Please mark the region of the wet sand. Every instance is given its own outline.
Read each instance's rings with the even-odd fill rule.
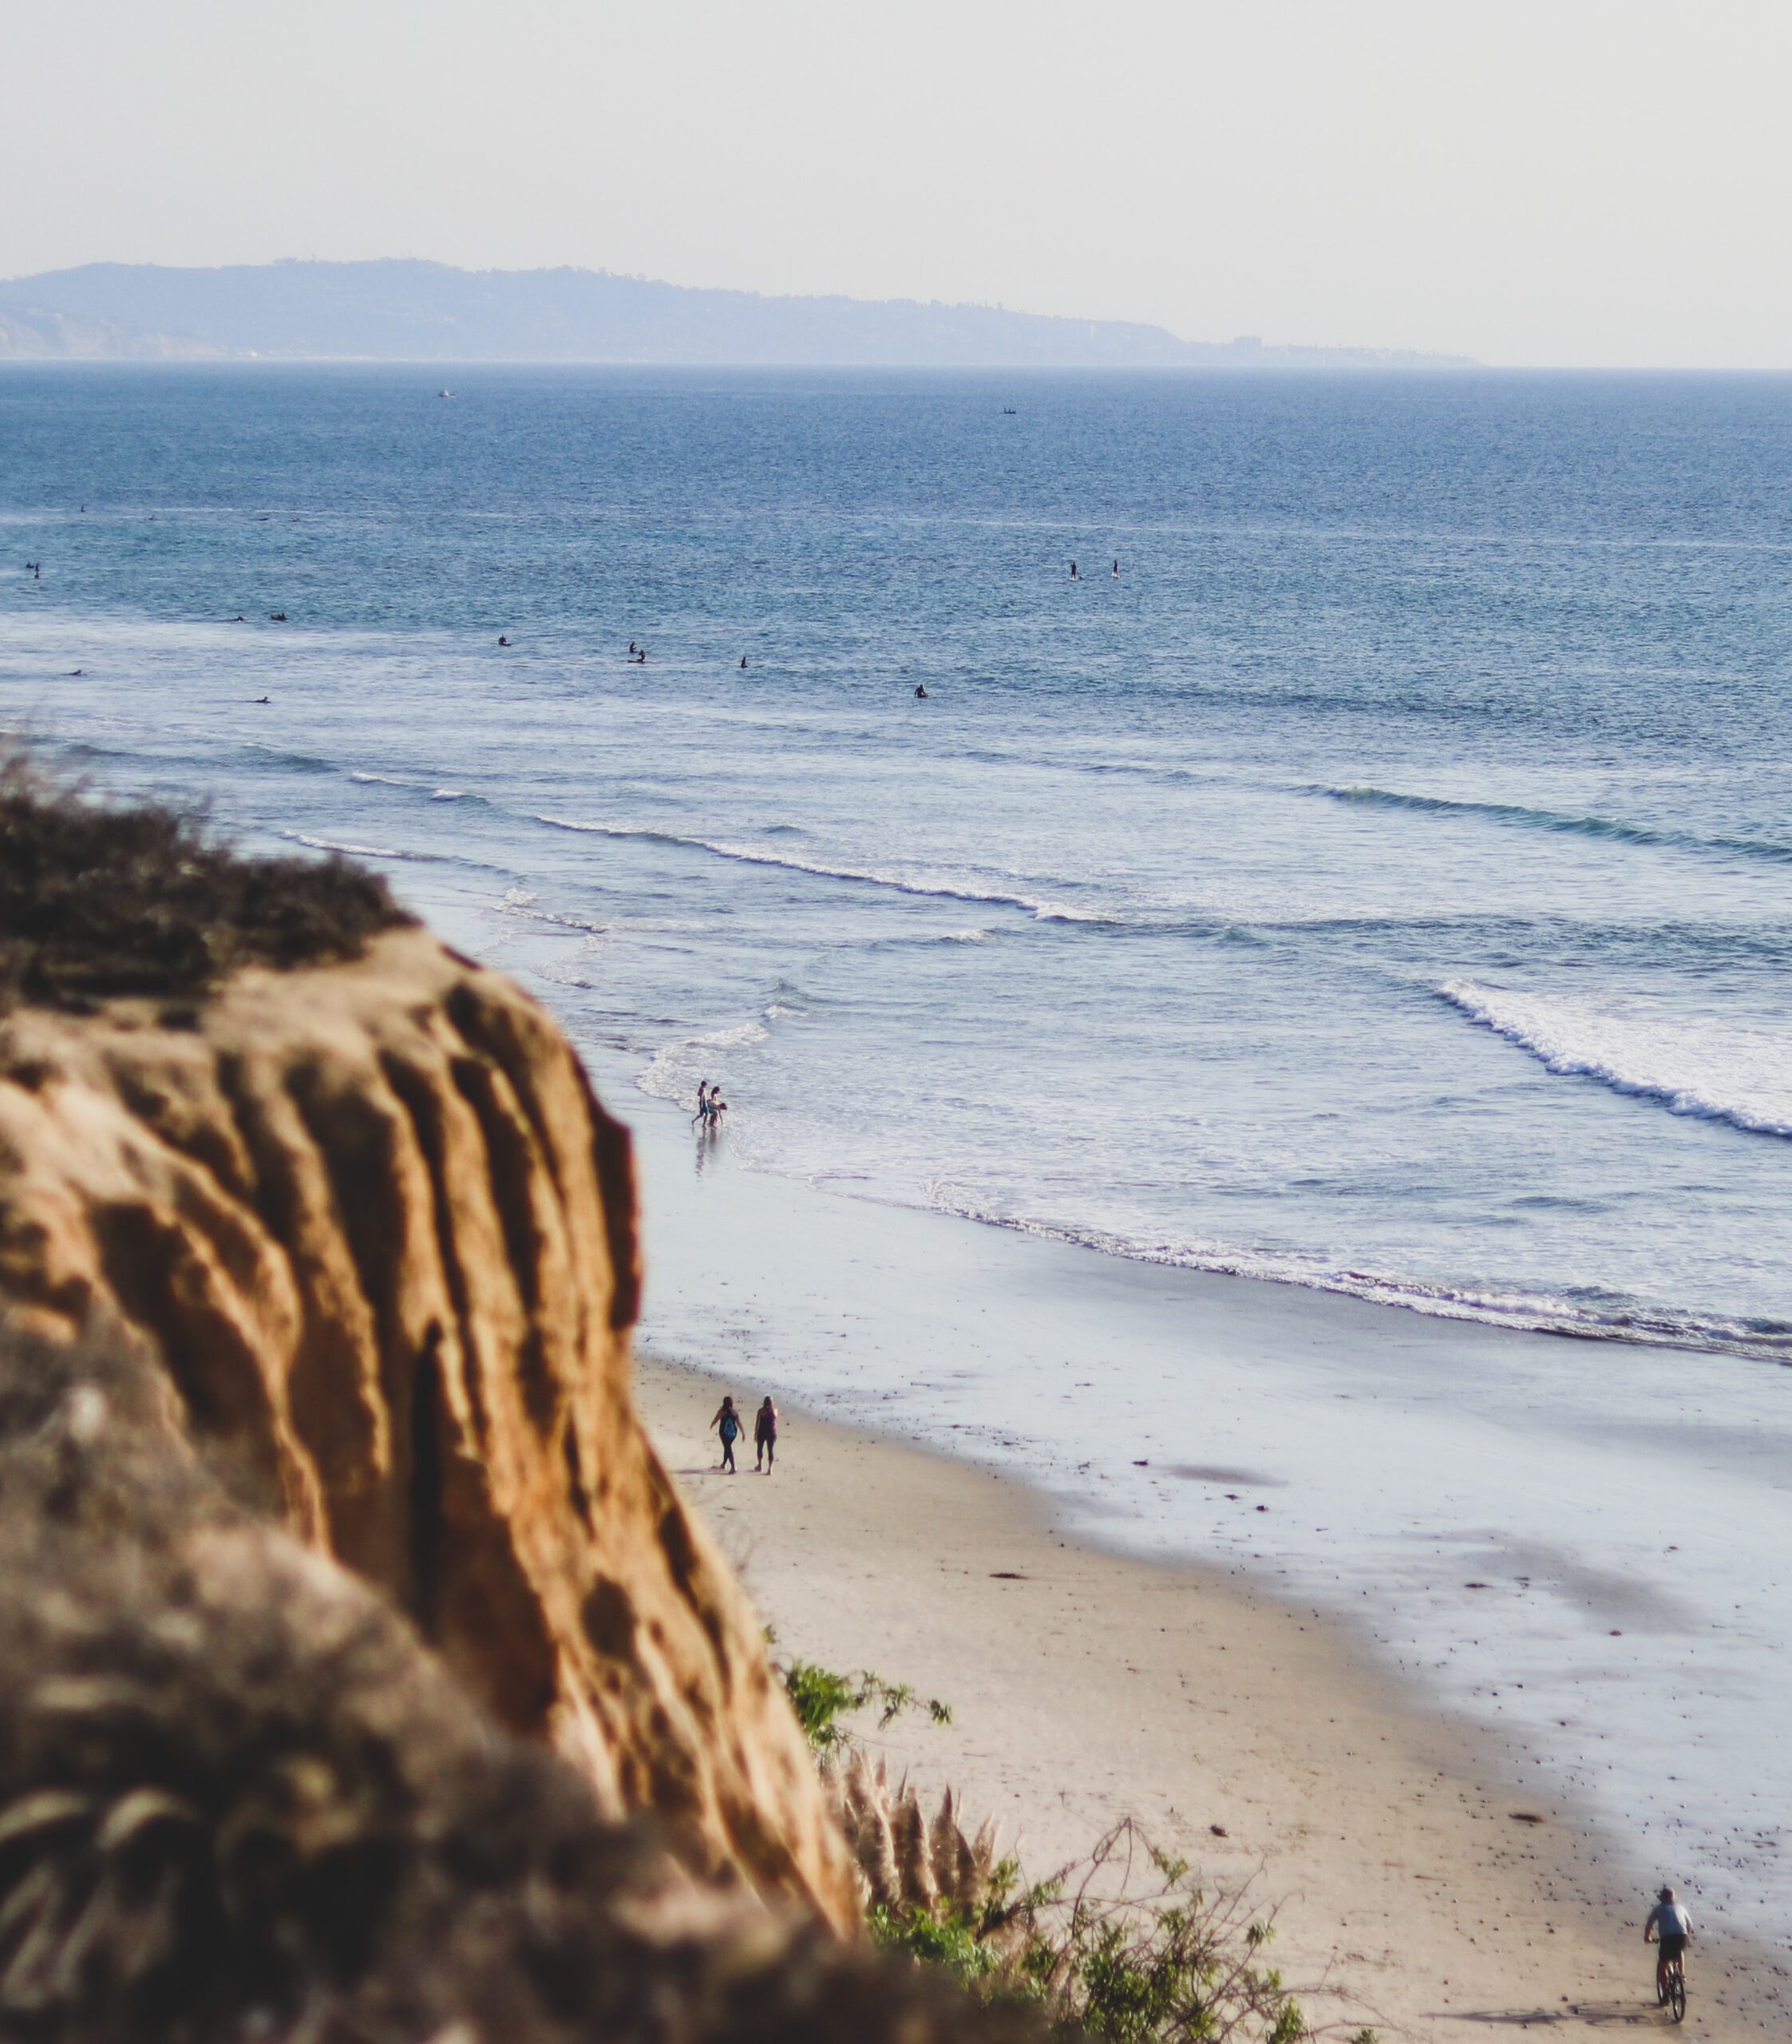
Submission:
[[[1525,1782],[1524,1754],[1438,1711],[1344,1626],[1250,1588],[1241,1573],[1128,1559],[1079,1542],[1050,1500],[1003,1476],[785,1407],[777,1473],[758,1477],[745,1444],[738,1476],[714,1472],[715,1377],[648,1359],[639,1368],[639,1395],[651,1432],[709,1519],[785,1650],[841,1670],[866,1666],[951,1704],[948,1728],[908,1717],[869,1741],[931,1797],[951,1785],[972,1823],[993,1815],[1033,1876],[1083,1853],[1106,1826],[1129,1814],[1217,1880],[1250,1883],[1260,1905],[1278,1907],[1277,1962],[1318,2019],[1374,2024],[1383,2036],[1466,2040],[1508,2028],[1536,2027],[1563,2038],[1667,2027],[1649,1998],[1652,1956],[1640,1942],[1646,1878],[1581,1812]],[[1775,1956],[1731,1939],[1694,1947],[1689,2035],[1725,2040],[1786,2035],[1785,1979]]]

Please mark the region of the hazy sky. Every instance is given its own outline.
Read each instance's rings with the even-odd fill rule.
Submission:
[[[1414,346],[1512,362],[1792,366],[1792,0],[0,0],[0,277],[101,259],[188,263],[413,255],[480,267],[575,264],[761,290],[997,301],[1028,310],[1149,319],[1188,336]]]

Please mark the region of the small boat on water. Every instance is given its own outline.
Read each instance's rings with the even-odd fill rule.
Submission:
[[[438,394],[441,398],[449,399],[456,398],[457,394],[449,388],[445,387],[440,390]]]

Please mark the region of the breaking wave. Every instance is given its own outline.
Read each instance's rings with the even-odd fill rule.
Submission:
[[[1621,1093],[1657,1099],[1675,1114],[1727,1122],[1748,1132],[1792,1138],[1792,1039],[1754,1030],[1600,1007],[1573,999],[1497,988],[1455,979],[1438,989],[1442,998],[1474,1021],[1527,1051],[1553,1072],[1592,1079]]]
[[[855,884],[884,888],[911,895],[996,905],[1024,910],[1040,921],[1110,925],[1121,923],[1121,917],[1020,891],[979,885],[894,869],[833,865],[806,860],[762,846],[682,835],[643,826],[580,821],[541,813],[536,820],[553,828],[616,838],[639,840],[699,850],[737,862],[769,866]]]

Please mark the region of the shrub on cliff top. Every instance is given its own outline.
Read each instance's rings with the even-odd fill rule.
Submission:
[[[219,843],[197,818],[158,804],[110,807],[81,799],[15,757],[0,763],[0,1008],[29,1004],[77,1008],[120,995],[176,995],[199,992],[235,968],[251,964],[285,967],[354,957],[379,930],[412,921],[392,900],[384,880],[346,861],[242,857]]]

